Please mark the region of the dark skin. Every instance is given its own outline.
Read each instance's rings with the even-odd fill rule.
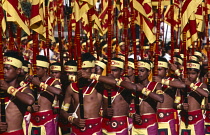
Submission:
[[[55,78],[60,78],[61,74],[61,72],[60,71],[52,70],[51,71],[51,76]]]
[[[164,97],[164,102],[160,103],[157,104],[158,108],[173,108],[174,102],[175,99],[171,96],[165,92],[163,95]],[[162,67],[158,67],[158,76],[153,76],[153,81],[160,83],[158,84],[163,84],[161,83],[162,79],[166,79],[166,75],[168,71],[168,69]],[[175,80],[169,82],[169,86],[170,86],[167,91],[172,91],[172,87],[174,88],[178,88],[182,89],[186,87],[186,85],[182,82],[176,79],[173,79]],[[172,96],[175,97],[175,95]],[[176,94],[175,92],[174,94]]]
[[[129,66],[128,67],[128,77],[124,78],[126,79],[126,81],[134,82],[135,80],[135,73],[134,75],[135,72],[133,68]]]
[[[47,73],[47,69],[42,67],[37,67],[37,77],[30,76],[31,80],[32,80],[32,84],[37,85],[39,87],[41,82],[45,82],[49,77],[49,75]],[[41,95],[43,94],[41,93],[39,98],[38,101],[38,105],[33,105],[33,111],[37,111],[50,110],[52,109],[52,102],[46,97]],[[57,79],[52,85],[52,86],[48,86],[45,92],[46,92],[52,96],[54,97],[54,95],[60,95],[62,92],[62,90],[53,86],[57,85],[60,85],[59,81]]]
[[[195,97],[192,96],[190,94],[188,97],[188,103],[183,103],[183,109],[188,111],[192,111],[197,110],[201,108],[201,103],[196,100]],[[190,86],[191,83],[195,83],[197,78],[198,76],[199,78],[199,73],[192,69],[187,69],[187,78],[183,78],[183,82],[188,86]],[[197,96],[196,97],[196,98],[201,99],[204,97],[208,97],[208,92],[203,89],[206,89],[207,87],[207,85],[203,83],[200,87],[199,87],[194,91],[199,95]]]
[[[131,101],[132,97],[131,98],[130,93],[126,93],[127,99],[123,93],[121,93],[113,100],[112,105],[112,107],[110,108],[108,108],[108,100],[107,98],[103,98],[103,104],[104,116],[107,117],[117,116],[128,115],[129,105]],[[119,79],[123,73],[123,70],[117,67],[111,66],[111,73],[110,77],[112,77],[112,81],[114,82],[114,87],[116,83],[117,82],[113,79],[115,78],[118,78]]]
[[[51,75],[53,78],[60,79],[61,75],[61,71],[53,70],[51,70]],[[58,97],[56,95],[54,100],[56,103],[55,107],[56,106],[57,107],[59,107]],[[54,111],[56,114],[58,110],[59,109],[54,107]]]
[[[85,120],[87,118],[95,118],[99,117],[99,113],[101,105],[102,99],[102,94],[100,89],[98,88],[97,88],[89,95],[85,95],[84,98],[84,115],[85,119],[83,119],[80,118],[80,109],[77,110],[76,113],[78,117],[73,119],[73,124],[79,127],[79,128],[83,128],[85,125]],[[64,100],[64,104],[67,103],[73,103],[74,110],[75,110],[79,103],[79,94],[73,91],[73,89],[69,86],[68,85],[66,92]],[[61,116],[65,118],[67,120],[70,115],[70,114],[63,110],[61,110]],[[84,68],[80,71],[86,72],[90,74],[92,73],[92,68]],[[89,85],[92,81],[93,80],[83,78],[83,84],[88,83]],[[79,71],[78,76],[78,78],[81,78],[81,74]],[[72,102],[73,101],[75,102]]]
[[[139,67],[141,68],[138,68],[139,84],[138,82],[135,86],[135,84],[129,83],[125,81],[124,80],[121,84],[121,86],[126,87],[128,88],[126,89],[134,90],[134,92],[136,88],[136,90],[141,92],[143,88],[147,86],[149,82],[148,77],[150,73],[150,71],[143,67]],[[150,103],[152,101],[150,100],[142,100],[142,101],[139,108],[140,110],[140,116],[139,114],[135,114],[134,117],[134,121],[138,123],[140,123],[141,119],[141,115],[145,114],[146,113],[155,113],[154,107],[152,107]],[[163,99],[163,95],[159,95],[155,93],[157,91],[155,90],[160,90],[162,85],[158,84],[153,92],[150,92],[147,99],[152,99],[156,101],[161,103],[161,102],[165,101]]]
[[[122,93],[117,96],[116,97],[112,103],[112,108],[108,108],[108,99],[104,98],[103,99],[103,113],[104,117],[120,116],[124,115],[128,115],[129,105],[131,100],[130,96],[126,95],[127,97]],[[115,78],[117,78],[119,79],[123,73],[123,70],[117,67],[111,66],[111,74],[110,74],[107,76],[100,76],[99,78],[99,82],[103,82],[105,84],[105,88],[111,88],[115,87],[116,83]],[[91,74],[86,72],[80,71],[82,73],[82,77],[86,78],[90,78],[90,76]]]
[[[26,88],[24,91],[20,92],[18,91],[15,96],[14,100],[12,100],[9,104],[6,109],[6,122],[0,122],[0,132],[17,130],[18,129],[22,129],[22,125],[23,117],[28,106],[33,104],[35,100],[34,99],[32,91],[30,89]],[[15,88],[19,87],[18,76],[20,74],[21,70],[20,68],[16,68],[10,65],[6,64],[4,64],[4,80],[1,80],[0,83],[0,89],[6,92],[7,94],[7,89],[11,86],[15,87]],[[9,96],[9,95],[10,94],[6,95]]]
[[[122,101],[122,95],[118,96],[117,97],[112,104],[112,108],[109,108],[107,107],[108,104],[106,100],[104,100],[104,108],[107,108],[109,109],[104,109],[104,112],[108,117],[115,116],[127,115],[129,107],[129,106],[128,102]],[[120,85],[126,89],[136,91],[134,90],[140,91],[142,90],[144,86],[145,86],[149,83],[148,78],[150,72],[144,68],[139,68],[139,79],[140,83],[136,84],[126,81],[122,81]],[[115,67],[111,67],[111,71],[112,75],[108,76],[100,76],[98,80],[104,83],[109,84],[109,86],[114,87],[116,84],[116,80],[115,82],[114,78],[118,78],[123,73],[119,68]],[[155,113],[155,110],[151,107],[149,103],[146,102],[141,104],[140,109],[142,111],[141,114],[148,113]],[[163,102],[163,96],[157,94],[153,92],[152,92],[148,95],[151,99],[152,98],[159,102]],[[90,74],[84,73],[83,71],[82,75],[83,77],[88,78],[90,77]],[[140,115],[136,115],[135,117],[137,118],[136,121],[140,122]],[[156,90],[161,88],[161,86],[159,85],[157,85]]]
[[[99,75],[102,75],[103,69],[99,66],[96,65],[95,68],[95,73]]]

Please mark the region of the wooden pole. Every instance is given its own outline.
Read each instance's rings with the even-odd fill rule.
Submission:
[[[0,25],[0,66],[1,64],[0,69],[0,80],[4,80],[3,67],[3,50],[2,35],[2,25]],[[6,122],[6,118],[5,103],[5,92],[2,90],[0,90],[1,106],[1,122]],[[0,16],[4,16],[2,6],[0,6]],[[2,17],[0,17],[0,22],[2,22],[2,18],[1,20]],[[2,4],[2,1],[0,1],[0,4]]]
[[[158,62],[159,50],[158,45],[159,47],[159,43],[160,29],[160,19],[161,15],[160,17],[161,7],[161,0],[158,1],[158,2],[157,21],[156,30],[157,28],[156,35],[156,44],[155,53],[154,68],[154,76],[157,76],[158,74]]]
[[[128,54],[129,50],[128,35],[128,1],[126,0],[124,0],[123,7],[124,5],[124,20],[125,18],[124,25],[124,32],[125,46],[125,64],[124,71],[126,77],[128,74]]]
[[[112,7],[112,0],[108,0],[108,22],[109,20],[108,27],[108,51],[107,56],[108,54],[107,58],[108,57],[107,69],[107,73],[110,74],[111,72],[111,65],[110,67],[111,63],[111,50],[112,46],[111,45],[112,27],[112,19],[111,21],[112,17],[111,13]],[[111,108],[111,89],[108,89],[108,108]]]

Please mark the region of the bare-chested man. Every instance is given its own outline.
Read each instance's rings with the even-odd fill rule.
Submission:
[[[0,122],[0,134],[7,135],[11,135],[9,134],[16,135],[24,135],[22,127],[23,117],[26,111],[28,106],[33,104],[34,102],[34,97],[31,90],[29,88],[25,87],[20,87],[18,80],[18,76],[20,75],[22,66],[23,58],[22,56],[19,56],[18,52],[10,51],[4,54],[3,62],[4,66],[3,68],[4,74],[4,80],[0,81],[0,89],[6,92],[5,103],[6,103],[5,107],[6,111],[6,122]]]
[[[91,134],[102,135],[101,128],[101,118],[99,115],[102,99],[102,94],[100,89],[95,88],[97,84],[97,80],[81,78],[77,82],[71,83],[67,88],[63,105],[64,106],[62,110],[61,109],[61,114],[64,118],[68,119],[69,122],[73,124],[72,127],[72,135],[77,135],[75,134],[84,135]],[[84,71],[90,74],[92,73],[91,69],[95,67],[95,62],[94,64],[95,58],[89,53],[85,53],[83,54],[82,55],[82,71]],[[83,91],[84,114],[84,118],[81,118],[80,111],[79,90],[78,86],[78,82],[79,82],[79,86],[82,87]],[[66,112],[64,107],[69,107],[71,102],[72,104],[73,102],[74,111],[73,115]]]
[[[94,78],[97,80],[113,86],[117,85],[118,90],[112,91],[112,109],[108,108],[107,98],[103,103],[106,108],[104,109],[103,130],[105,134],[124,134],[124,135],[128,134],[128,129],[127,118],[129,110],[129,105],[132,98],[131,95],[130,91],[124,89],[124,88],[132,90],[137,90],[142,92],[141,99],[143,99],[140,106],[140,115],[138,114],[137,113],[134,117],[135,124],[134,122],[133,134],[150,134],[152,135],[157,134],[158,130],[156,117],[155,111],[156,105],[156,101],[161,102],[163,102],[163,96],[161,95],[155,94],[156,90],[160,90],[161,88],[160,84],[159,84],[155,82],[149,82],[148,77],[150,73],[151,67],[150,68],[150,63],[145,61],[139,61],[138,65],[139,75],[139,82],[137,85],[127,81],[123,81],[122,79],[119,79],[122,73],[123,63],[121,60],[116,58],[117,59],[112,59],[112,66],[111,64],[112,75],[118,79],[113,80],[113,78],[105,76],[91,75],[84,74],[85,77],[89,77]],[[106,92],[104,96],[107,96]],[[141,114],[141,119],[140,117]]]
[[[198,62],[194,61],[189,61],[187,64],[187,78],[182,79],[187,87],[187,88],[183,90],[186,91],[186,89],[188,93],[187,100],[188,98],[188,103],[179,104],[177,107],[177,109],[184,109],[185,111],[182,110],[180,114],[181,114],[180,133],[178,134],[182,135],[187,134],[199,135],[203,135],[205,134],[204,127],[204,123],[203,116],[201,108],[201,104],[202,100],[204,97],[208,97],[209,94],[206,84],[205,84],[201,82],[197,81],[200,73],[200,65]],[[187,121],[186,120],[186,115],[188,116]]]
[[[64,111],[68,113],[73,113],[74,110],[73,105],[69,106],[71,105],[69,104],[73,104],[73,99],[71,102],[71,97],[69,100],[68,94],[69,96],[68,92],[66,92],[67,87],[72,83],[76,81],[77,69],[77,62],[74,60],[70,60],[64,63],[64,68],[65,74],[64,72],[65,77],[64,75],[65,78],[61,78],[62,80],[65,79],[65,84],[63,81],[62,84],[62,88],[64,93],[65,91],[65,97],[61,100],[65,100],[65,105],[63,101],[60,101],[63,103],[61,107],[62,111]],[[71,124],[68,120],[62,117],[62,115],[60,115],[58,124],[61,129],[62,134],[70,134],[72,125]]]
[[[142,61],[138,61],[138,82],[140,82],[135,85],[137,86],[136,90],[141,92],[139,96],[140,104],[139,108],[140,112],[140,114],[137,114],[137,113],[133,116],[134,118],[132,132],[133,135],[139,134],[148,135],[157,135],[158,133],[158,128],[156,114],[156,110],[157,102],[163,102],[164,99],[163,98],[161,87],[161,85],[156,82],[151,82],[148,80],[149,74],[150,76],[151,67],[150,62],[145,60],[140,60]],[[120,84],[120,85],[124,87],[127,87],[127,89],[135,89],[135,87],[124,81]]]
[[[111,61],[111,74],[108,76],[102,76],[94,74],[90,75],[83,73],[83,77],[88,78],[99,79],[99,83],[100,82],[104,83],[105,87],[105,89],[103,92],[103,113],[102,130],[104,134],[121,134],[125,135],[128,134],[128,118],[129,106],[132,98],[131,93],[131,91],[126,91],[123,87],[119,86],[116,86],[116,79],[121,81],[125,78],[122,77],[124,66],[124,62],[122,59],[118,58],[113,58]],[[108,90],[106,89],[111,89],[111,108],[108,108]]]
[[[153,76],[153,81],[157,82],[161,84],[162,84],[163,95],[164,97],[164,102],[162,103],[158,103],[157,107],[158,129],[159,134],[177,135],[178,133],[178,131],[176,131],[177,117],[175,117],[176,112],[177,113],[175,109],[173,109],[176,92],[177,88],[185,88],[185,84],[182,82],[178,80],[171,77],[168,77],[166,76],[168,72],[168,63],[166,59],[164,58],[159,57],[158,62],[158,76]],[[182,97],[176,97],[177,102],[179,102],[181,98]]]
[[[48,74],[49,67],[49,63],[47,57],[39,55],[36,57],[37,71],[37,77],[35,76],[33,76],[32,81],[33,84],[37,86],[40,90],[37,99],[38,97],[38,105],[33,105],[32,107],[31,120],[31,124],[29,127],[29,133],[34,134],[38,133],[39,134],[54,135],[56,134],[55,127],[54,118],[52,109],[52,105],[54,100],[55,95],[60,95],[62,92],[60,84],[60,82],[54,78],[51,78]]]

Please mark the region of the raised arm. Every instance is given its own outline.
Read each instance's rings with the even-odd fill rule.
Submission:
[[[34,96],[32,90],[31,90],[28,88],[24,87],[23,90],[24,91],[18,90],[19,89],[12,87],[14,86],[11,86],[6,82],[3,80],[1,82],[0,89],[5,91],[9,94],[10,94],[18,99],[24,104],[28,105],[32,105],[35,101]]]
[[[50,86],[42,82],[40,82],[38,77],[33,77],[32,82],[33,84],[38,86],[43,89],[55,94],[60,95],[62,93],[61,86],[59,82],[59,81],[56,80],[53,84],[54,85]]]

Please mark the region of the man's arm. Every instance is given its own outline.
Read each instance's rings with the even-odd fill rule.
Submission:
[[[67,118],[71,115],[67,112],[69,109],[72,98],[72,90],[70,89],[70,85],[69,85],[66,90],[65,96],[62,104],[60,113],[61,115],[64,119],[69,119]]]
[[[89,73],[88,72],[81,70],[79,70],[78,73],[78,75],[84,78],[88,79],[92,79],[96,80],[100,82],[102,82],[106,84],[111,85],[113,87],[114,87],[116,83],[115,78],[110,75],[109,76],[105,76]]]
[[[207,97],[208,97],[209,93],[208,88],[207,90],[207,85],[203,83],[200,87],[195,85],[195,84],[190,82],[188,78],[183,78],[183,82],[188,86],[192,89],[191,90],[196,92],[202,96]]]
[[[53,84],[54,85],[50,86],[48,85],[45,90],[46,90],[52,93],[59,95],[62,93],[61,86],[59,82],[59,81],[56,80]],[[39,86],[40,86],[40,85],[39,84]]]
[[[148,96],[153,99],[157,101],[158,102],[163,103],[164,99],[164,98],[163,94],[157,94],[156,92],[160,90],[162,90],[161,84],[157,84],[156,89],[155,87],[155,91],[151,92]]]
[[[155,89],[155,91],[153,91],[153,92],[147,89],[141,85],[139,84],[137,84],[137,91],[139,91],[144,95],[149,97],[157,101],[157,102],[161,102],[162,103],[164,99],[163,95],[161,94],[156,94],[157,89],[158,90],[161,90],[161,85],[159,84],[158,83]]]
[[[81,128],[85,126],[85,119],[76,118],[67,112],[70,106],[71,100],[72,100],[72,96],[73,92],[70,86],[68,86],[66,92],[62,107],[61,106],[61,110],[60,113],[63,118],[68,120],[70,123],[74,123],[76,125]]]
[[[62,93],[61,86],[58,80],[55,81],[52,86],[49,86],[49,85],[42,82],[41,83],[38,77],[33,77],[32,82],[33,84],[38,86],[43,89],[55,94],[60,95]]]
[[[25,88],[23,92],[20,91],[12,86],[11,86],[6,82],[3,80],[1,82],[0,80],[1,86],[0,84],[0,89],[5,91],[9,94],[17,98],[18,99],[23,103],[27,105],[32,105],[35,101],[34,96],[32,92],[33,91],[28,88]]]
[[[207,98],[209,94],[209,92],[207,88],[207,85],[203,83],[201,86],[202,87],[198,87],[193,90],[196,91],[201,95]],[[195,86],[194,85],[194,87],[195,87]]]
[[[158,76],[153,76],[153,81],[156,82],[157,82],[164,85],[168,85],[168,86],[182,89],[186,87],[185,83],[182,83],[184,82],[177,80],[179,79],[175,79],[171,81],[167,79],[162,79]]]
[[[28,88],[27,88],[22,92],[17,92],[15,96],[15,97],[21,101],[25,104],[29,105],[33,105],[35,101],[34,95],[32,91],[33,90],[31,90]]]

